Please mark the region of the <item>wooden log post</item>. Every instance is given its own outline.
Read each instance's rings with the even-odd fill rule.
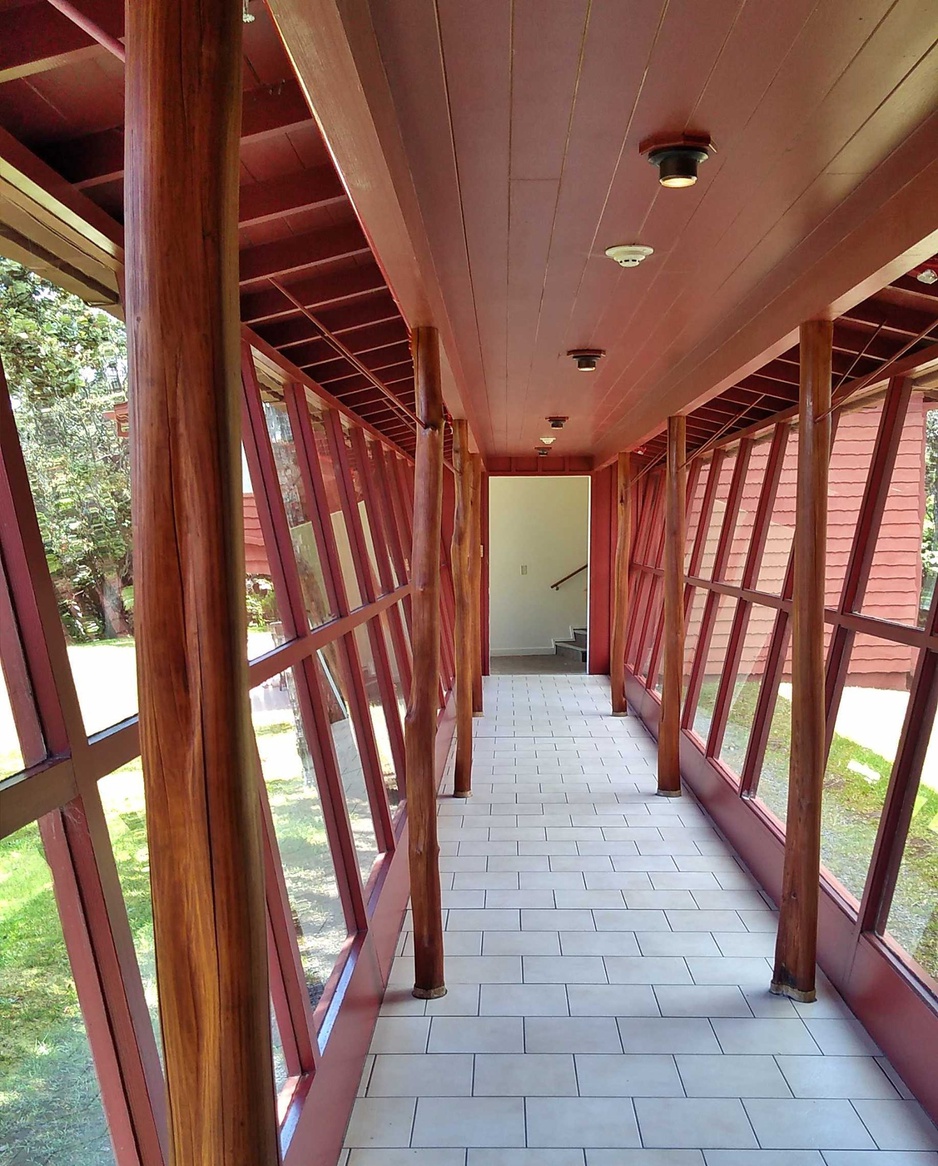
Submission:
[[[169,1106],[170,1157],[175,1166],[272,1166],[279,1161],[271,1044],[261,823],[248,694],[240,454],[240,372],[237,227],[242,77],[242,7],[231,0],[161,0],[127,6],[126,297],[131,404],[137,668],[158,991]]]
[[[819,320],[805,322],[800,329],[799,433],[796,514],[793,554],[791,749],[783,879],[772,991],[806,1003],[816,999],[816,962],[820,867],[821,806],[826,751],[824,627],[828,469],[831,435],[832,322]]]
[[[469,559],[471,590],[473,675],[472,685],[473,715],[480,716],[484,713],[482,658],[482,596],[481,592],[482,576],[482,517],[483,471],[481,454],[477,452],[470,455],[473,477],[472,502],[472,534]]]
[[[472,740],[473,732],[473,691],[476,668],[475,658],[477,654],[474,640],[473,595],[471,566],[474,547],[475,523],[473,509],[475,474],[468,448],[468,423],[464,420],[454,420],[453,461],[456,477],[456,505],[451,558],[455,600],[456,722],[456,747],[454,797],[471,797]]]
[[[414,997],[432,999],[444,995],[443,936],[435,771],[435,747],[439,685],[440,617],[440,570],[444,421],[438,334],[433,327],[416,328],[413,338],[416,393],[417,433],[414,498],[412,571],[413,639],[413,667],[411,691],[405,723],[406,783],[415,969]]]
[[[684,578],[686,466],[686,419],[682,416],[675,416],[668,419],[665,516],[664,577],[663,663],[661,707],[658,742],[658,795],[669,797],[681,796],[680,750],[682,678],[684,649]]]
[[[629,560],[631,537],[631,501],[630,456],[627,452],[618,454],[617,469],[617,538],[614,573],[613,623],[611,647],[610,671],[613,715],[627,715],[627,706],[625,683],[626,670],[625,649],[628,619],[629,583]]]

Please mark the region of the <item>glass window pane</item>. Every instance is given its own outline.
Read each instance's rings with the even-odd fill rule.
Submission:
[[[756,589],[780,596],[788,567],[795,523],[798,446],[798,429],[792,425],[789,431],[784,453],[778,487],[773,496],[765,546],[757,578]]]
[[[371,639],[370,625],[376,623],[373,619],[368,625],[356,628],[354,634],[362,666],[362,671],[371,722],[377,748],[382,778],[391,807],[398,806],[401,797],[397,773],[391,749],[387,718],[379,690]],[[375,626],[379,635],[384,636],[384,631],[379,621]],[[385,643],[391,657],[390,644],[385,636]],[[397,705],[393,712],[397,714]]]
[[[685,628],[684,655],[684,663],[682,681],[682,708],[697,651],[702,618],[708,592],[701,588],[693,588],[691,602]]]
[[[641,648],[640,663],[636,674],[643,679],[647,678],[659,623],[662,616],[662,592],[661,581],[659,577],[653,576],[650,581],[650,592],[648,604],[648,616],[644,632],[644,638]]]
[[[840,600],[860,508],[872,458],[882,410],[882,400],[864,408],[840,411],[837,422],[831,453],[829,469],[825,600],[827,607],[838,607]],[[912,531],[911,577],[914,591],[918,589],[920,564],[918,558],[921,528],[917,510],[910,527]]]
[[[637,675],[639,658],[642,647],[640,640],[653,582],[652,576],[643,570],[633,570],[630,579],[631,596],[633,607],[633,614],[630,619],[629,635],[627,645],[627,661],[635,670]]]
[[[301,475],[293,432],[286,406],[282,402],[264,401],[263,406],[265,420],[271,443],[307,613],[311,627],[317,627],[335,616],[327,596],[326,585],[315,535],[310,518],[310,510]]]
[[[145,994],[158,1045],[161,1052],[153,927],[144,788],[141,761],[137,759],[99,781],[98,788],[112,846]]]
[[[938,494],[938,411],[918,393],[913,393],[900,437],[896,460],[861,608],[866,614],[914,626],[923,626],[933,594],[938,563],[938,529],[936,525],[936,498]]]
[[[354,610],[362,605],[363,600],[359,586],[349,537],[341,502],[336,468],[333,462],[329,441],[320,413],[311,409],[312,425],[321,468],[325,484],[325,491],[331,525],[335,539],[341,572],[347,595],[349,609]]]
[[[918,653],[907,646],[859,633],[851,651],[845,684],[838,711],[825,775],[822,808],[822,863],[859,903],[862,894],[888,784],[909,699],[909,681]]]
[[[114,1161],[92,1058],[60,925],[49,868],[44,855],[37,822],[0,841],[0,1055],[0,1161],[11,1164],[68,1163],[77,1166],[110,1166]]]
[[[888,932],[934,982],[931,989],[938,992],[938,724],[933,724],[893,898],[888,918]]]
[[[304,735],[299,715],[292,671],[287,671],[251,691],[252,714],[262,772],[296,930],[299,950],[310,999],[314,1006],[318,1003],[348,934],[320,799],[317,776]]]
[[[370,468],[371,479],[375,484],[378,503],[384,506],[383,521],[388,527],[392,528],[395,521],[393,498],[384,495],[378,496],[377,492],[387,479],[379,476],[377,465],[382,456],[379,443],[369,439],[365,439],[371,464]],[[389,545],[388,550],[388,556],[391,571],[395,586],[401,586],[407,581],[398,569],[396,559]],[[393,541],[394,535],[393,528],[389,529],[387,537]],[[395,485],[391,484],[388,489],[393,489]]]
[[[698,476],[695,490],[688,509],[686,529],[685,552],[685,571],[687,571],[692,553],[703,508],[703,503],[707,487],[712,458],[705,459]]]
[[[69,647],[69,655],[87,733],[95,734],[137,713],[133,626],[133,587],[126,344],[124,324],[7,259],[0,259],[0,344],[14,412],[46,554]]]
[[[242,448],[242,493],[245,553],[247,624],[248,659],[255,659],[267,653],[286,639],[281,619],[266,547],[258,513],[258,507],[247,461]]]
[[[786,632],[786,650],[781,679],[772,711],[769,731],[757,788],[758,797],[783,824],[787,819],[787,808],[791,739],[792,661],[791,638],[791,622],[789,619]],[[824,648],[825,660],[831,635],[831,625],[825,625],[824,638]]]
[[[722,458],[718,471],[718,482],[715,493],[714,501],[705,538],[699,574],[701,578],[712,579],[713,566],[721,530],[725,517],[727,500],[736,456],[735,451]]]
[[[367,795],[366,781],[359,743],[352,718],[347,675],[347,655],[342,643],[334,642],[318,652],[318,657],[325,681],[327,708],[335,750],[357,853],[362,881],[366,882],[375,861],[379,854],[370,806]]]
[[[726,596],[718,596],[715,620],[704,670],[693,725],[694,732],[705,742],[708,736],[720,680],[723,669],[736,601]]]
[[[773,431],[771,430],[758,439],[751,450],[745,477],[743,483],[739,509],[730,546],[729,556],[724,576],[727,581],[738,584],[742,581],[743,572],[754,530],[755,517],[766,472]]]
[[[355,447],[351,439],[351,426],[343,418],[343,433],[349,459],[354,496],[354,502],[357,508],[362,526],[371,575],[376,594],[382,594],[385,590],[381,587],[375,545],[375,533],[373,532],[365,496],[365,484],[362,474],[371,467],[361,467]]]
[[[0,672],[0,780],[23,769],[25,765],[23,754],[13,716],[9,694],[5,680]]]
[[[775,621],[775,611],[757,604],[749,607],[748,621],[744,637],[739,668],[733,688],[724,736],[719,755],[720,759],[731,772],[741,776],[747,750],[757,701],[764,673],[771,636]]]

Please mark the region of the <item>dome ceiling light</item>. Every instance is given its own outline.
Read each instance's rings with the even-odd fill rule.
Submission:
[[[605,350],[584,348],[582,349],[575,349],[567,351],[567,356],[573,359],[579,371],[591,372],[595,370],[599,361],[605,354]]]
[[[637,267],[647,258],[654,253],[654,248],[647,246],[634,244],[632,245],[614,245],[606,248],[605,255],[624,268],[630,268]]]
[[[542,436],[539,440],[546,446],[552,445],[557,439],[553,436]]]
[[[687,134],[672,137],[660,135],[646,140],[639,145],[640,153],[647,156],[650,163],[658,167],[660,185],[669,188],[681,188],[694,185],[697,181],[699,164],[705,161],[716,149],[708,135]]]

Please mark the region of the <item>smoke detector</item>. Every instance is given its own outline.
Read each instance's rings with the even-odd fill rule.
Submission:
[[[651,246],[635,245],[612,245],[605,250],[605,255],[616,262],[622,267],[627,268],[637,267],[647,258],[655,252]]]
[[[594,349],[575,349],[567,352],[568,356],[573,359],[578,370],[590,372],[595,371],[599,360],[605,355],[604,350]]]

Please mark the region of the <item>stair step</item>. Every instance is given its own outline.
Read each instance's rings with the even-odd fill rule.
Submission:
[[[577,644],[586,649],[588,643],[587,638],[587,630],[584,626],[583,628],[575,628],[571,629],[573,634],[573,641]]]
[[[571,640],[572,641],[554,641],[555,654],[572,658],[585,663],[587,656],[587,649],[582,645]]]

